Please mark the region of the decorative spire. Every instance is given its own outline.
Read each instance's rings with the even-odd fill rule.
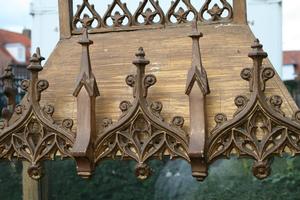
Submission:
[[[36,47],[36,53],[34,53],[30,59],[30,65],[26,68],[31,71],[35,71],[38,72],[42,70],[43,68],[41,64],[42,61],[46,59],[45,58],[41,56],[40,50],[39,46],[37,49]]]
[[[210,91],[208,83],[207,74],[202,64],[200,48],[199,41],[201,37],[203,37],[202,33],[198,31],[197,25],[197,21],[195,20],[192,25],[192,33],[189,35],[192,39],[193,44],[192,49],[192,66],[189,71],[188,74],[187,82],[186,87],[186,93],[188,96],[196,80],[198,84],[198,85],[203,93],[204,94],[206,95],[210,93]]]
[[[82,87],[84,85],[87,90],[88,94],[91,96],[98,96],[100,95],[96,80],[92,71],[90,57],[89,46],[93,44],[93,40],[92,42],[88,37],[88,29],[84,27],[82,36],[78,43],[82,45],[81,65],[80,72],[80,73],[77,80],[76,87],[76,88],[73,94],[76,98]]]
[[[253,49],[252,52],[249,53],[248,56],[253,59],[258,58],[259,58],[263,59],[268,57],[268,54],[267,53],[263,51],[263,45],[261,44],[260,43],[259,39],[255,39],[254,42],[254,44],[250,47]]]

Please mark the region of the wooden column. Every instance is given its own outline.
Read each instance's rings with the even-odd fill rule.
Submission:
[[[247,1],[245,0],[233,0],[233,22],[239,24],[247,24]]]
[[[25,161],[23,163],[22,177],[23,195],[23,200],[48,200],[48,192],[47,177],[46,175],[40,179],[39,180],[35,180],[28,176],[28,168],[30,167],[30,163],[29,163]]]
[[[58,0],[59,10],[59,14],[60,32],[60,39],[64,39],[72,37],[71,36],[71,25],[73,14],[73,0]]]

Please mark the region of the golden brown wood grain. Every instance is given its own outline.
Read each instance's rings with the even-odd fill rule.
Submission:
[[[100,96],[97,100],[96,111],[98,130],[102,129],[101,122],[105,117],[112,117],[115,122],[121,113],[118,108],[120,101],[132,99],[132,90],[124,83],[127,75],[135,72],[135,68],[131,63],[138,48],[143,46],[147,57],[152,63],[146,68],[146,72],[155,74],[158,80],[156,85],[150,88],[149,95],[150,99],[161,101],[164,105],[162,113],[167,121],[171,120],[172,116],[181,115],[186,119],[185,127],[188,131],[189,123],[189,107],[188,98],[185,94],[186,76],[191,64],[192,48],[192,40],[187,36],[191,31],[191,25],[175,27],[155,30],[143,30],[128,32],[121,32],[89,35],[95,44],[91,46],[91,55],[92,67],[97,80],[100,91]],[[209,131],[215,126],[214,117],[218,112],[226,113],[230,120],[235,111],[234,98],[241,94],[249,94],[248,83],[240,78],[241,69],[252,66],[252,60],[247,56],[254,38],[252,33],[247,25],[228,24],[200,25],[199,30],[205,35],[200,41],[202,54],[203,64],[207,71],[211,92],[206,99],[208,125]],[[41,78],[45,78],[49,81],[50,86],[43,96],[44,100],[55,105],[56,111],[53,117],[60,120],[67,117],[73,118],[76,122],[76,101],[72,95],[75,85],[76,78],[79,72],[80,64],[81,47],[77,42],[80,36],[73,36],[72,38],[61,40],[47,62],[44,69],[41,73]],[[267,82],[267,95],[276,94],[281,95],[284,101],[283,110],[290,117],[297,107],[277,74],[272,80]],[[270,66],[270,62],[266,60],[265,65]]]

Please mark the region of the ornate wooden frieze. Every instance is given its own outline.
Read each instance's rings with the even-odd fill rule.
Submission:
[[[190,0],[180,0],[170,1],[170,7],[165,14],[163,10],[160,6],[158,0],[142,0],[132,15],[124,0],[112,0],[112,2],[101,18],[100,15],[95,9],[94,5],[90,4],[88,0],[82,0],[82,4],[77,6],[77,10],[72,21],[72,34],[78,34],[82,33],[82,26],[79,25],[86,19],[90,18],[94,21],[96,21],[95,25],[90,27],[90,32],[104,32],[128,30],[134,30],[138,29],[164,27],[170,25],[174,25],[191,22],[197,19],[201,22],[207,23],[214,22],[230,22],[233,18],[233,11],[232,7],[227,0],[218,0],[218,3],[212,5],[211,0],[206,0],[203,4],[201,10],[197,11]],[[84,13],[86,8],[89,13]],[[181,2],[185,7],[180,6]]]
[[[225,114],[220,114],[216,115],[215,120],[217,124],[215,129],[213,130],[209,139],[209,145],[207,150],[208,162],[211,163],[217,159],[224,158],[228,158],[231,154],[235,154],[241,157],[246,157],[254,159],[253,174],[260,179],[266,178],[270,174],[271,170],[270,165],[274,155],[280,156],[284,153],[289,153],[293,155],[300,153],[300,113],[298,110],[292,118],[286,117],[280,108],[283,102],[280,96],[276,95],[270,97],[266,97],[265,92],[267,81],[275,75],[274,68],[263,67],[263,59],[267,58],[267,53],[263,51],[261,44],[256,40],[252,47],[253,51],[249,53],[249,57],[253,59],[253,67],[242,70],[241,77],[245,80],[249,82],[250,97],[244,96],[236,96],[235,103],[238,108],[233,119],[228,121]]]
[[[63,120],[62,125],[57,124],[52,117],[54,111],[54,107],[50,105],[46,105],[42,107],[40,106],[41,93],[48,88],[49,84],[46,80],[40,80],[38,77],[38,73],[44,68],[40,65],[44,58],[40,56],[40,51],[38,48],[36,52],[30,59],[30,64],[27,68],[31,73],[31,80],[26,80],[22,82],[22,89],[27,92],[20,104],[16,105],[12,117],[8,120],[2,120],[0,123],[0,158],[10,160],[15,158],[24,160],[30,163],[31,166],[29,167],[28,172],[32,178],[37,179],[42,176],[41,162],[44,160],[49,160],[54,159],[56,155],[60,155],[62,158],[66,157],[70,157],[70,150],[73,145],[75,136],[71,130],[73,123],[73,121],[69,119]],[[11,73],[11,68],[8,68],[6,73]]]
[[[122,114],[118,122],[114,123],[109,119],[105,119],[103,123],[104,129],[100,134],[96,142],[95,151],[95,162],[99,162],[105,159],[114,159],[118,157],[126,159],[132,159],[137,162],[136,169],[136,175],[141,179],[145,179],[150,175],[151,171],[146,162],[150,159],[154,158],[161,159],[166,154],[170,155],[170,159],[177,158],[182,158],[189,161],[189,158],[187,154],[188,144],[188,136],[182,129],[184,123],[184,119],[178,116],[174,117],[170,124],[165,122],[160,113],[161,113],[163,106],[161,102],[151,102],[147,99],[148,89],[156,83],[156,77],[150,74],[148,75],[145,74],[145,67],[151,62],[145,58],[145,54],[143,48],[139,48],[136,58],[133,62],[136,67],[136,74],[127,76],[126,81],[127,85],[133,88],[133,95],[134,99],[132,103],[128,101],[124,101],[120,103],[120,108]]]
[[[208,168],[206,161],[206,150],[207,126],[206,115],[205,102],[205,98],[210,92],[208,81],[207,74],[202,64],[200,49],[199,40],[203,35],[200,31],[199,33],[197,28],[197,24],[196,20],[193,24],[193,31],[190,36],[192,39],[193,45],[192,62],[192,66],[189,70],[187,80],[186,93],[189,97],[190,113],[190,125],[189,146],[188,153],[191,161],[192,171],[193,176],[197,178],[197,180],[201,181],[207,176],[207,172]]]

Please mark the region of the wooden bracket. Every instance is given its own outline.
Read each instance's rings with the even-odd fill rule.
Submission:
[[[77,134],[73,149],[72,154],[76,161],[77,165],[77,170],[78,174],[84,178],[89,178],[94,170],[94,143],[96,136],[95,104],[95,99],[100,95],[96,80],[92,71],[89,52],[89,46],[94,43],[88,38],[88,27],[90,26],[91,20],[85,20],[84,23],[83,35],[79,42],[82,46],[81,66],[80,73],[78,77],[74,93],[73,94],[77,99]]]
[[[205,100],[206,95],[210,93],[208,81],[207,74],[202,64],[200,50],[199,39],[204,35],[198,31],[197,26],[197,20],[193,24],[193,31],[190,36],[193,42],[192,65],[188,73],[187,80],[186,93],[189,97],[190,111],[190,125],[189,146],[188,153],[191,161],[192,171],[192,175],[200,181],[204,180],[207,175],[207,170],[208,168],[206,158],[206,144],[207,132],[206,111]]]

